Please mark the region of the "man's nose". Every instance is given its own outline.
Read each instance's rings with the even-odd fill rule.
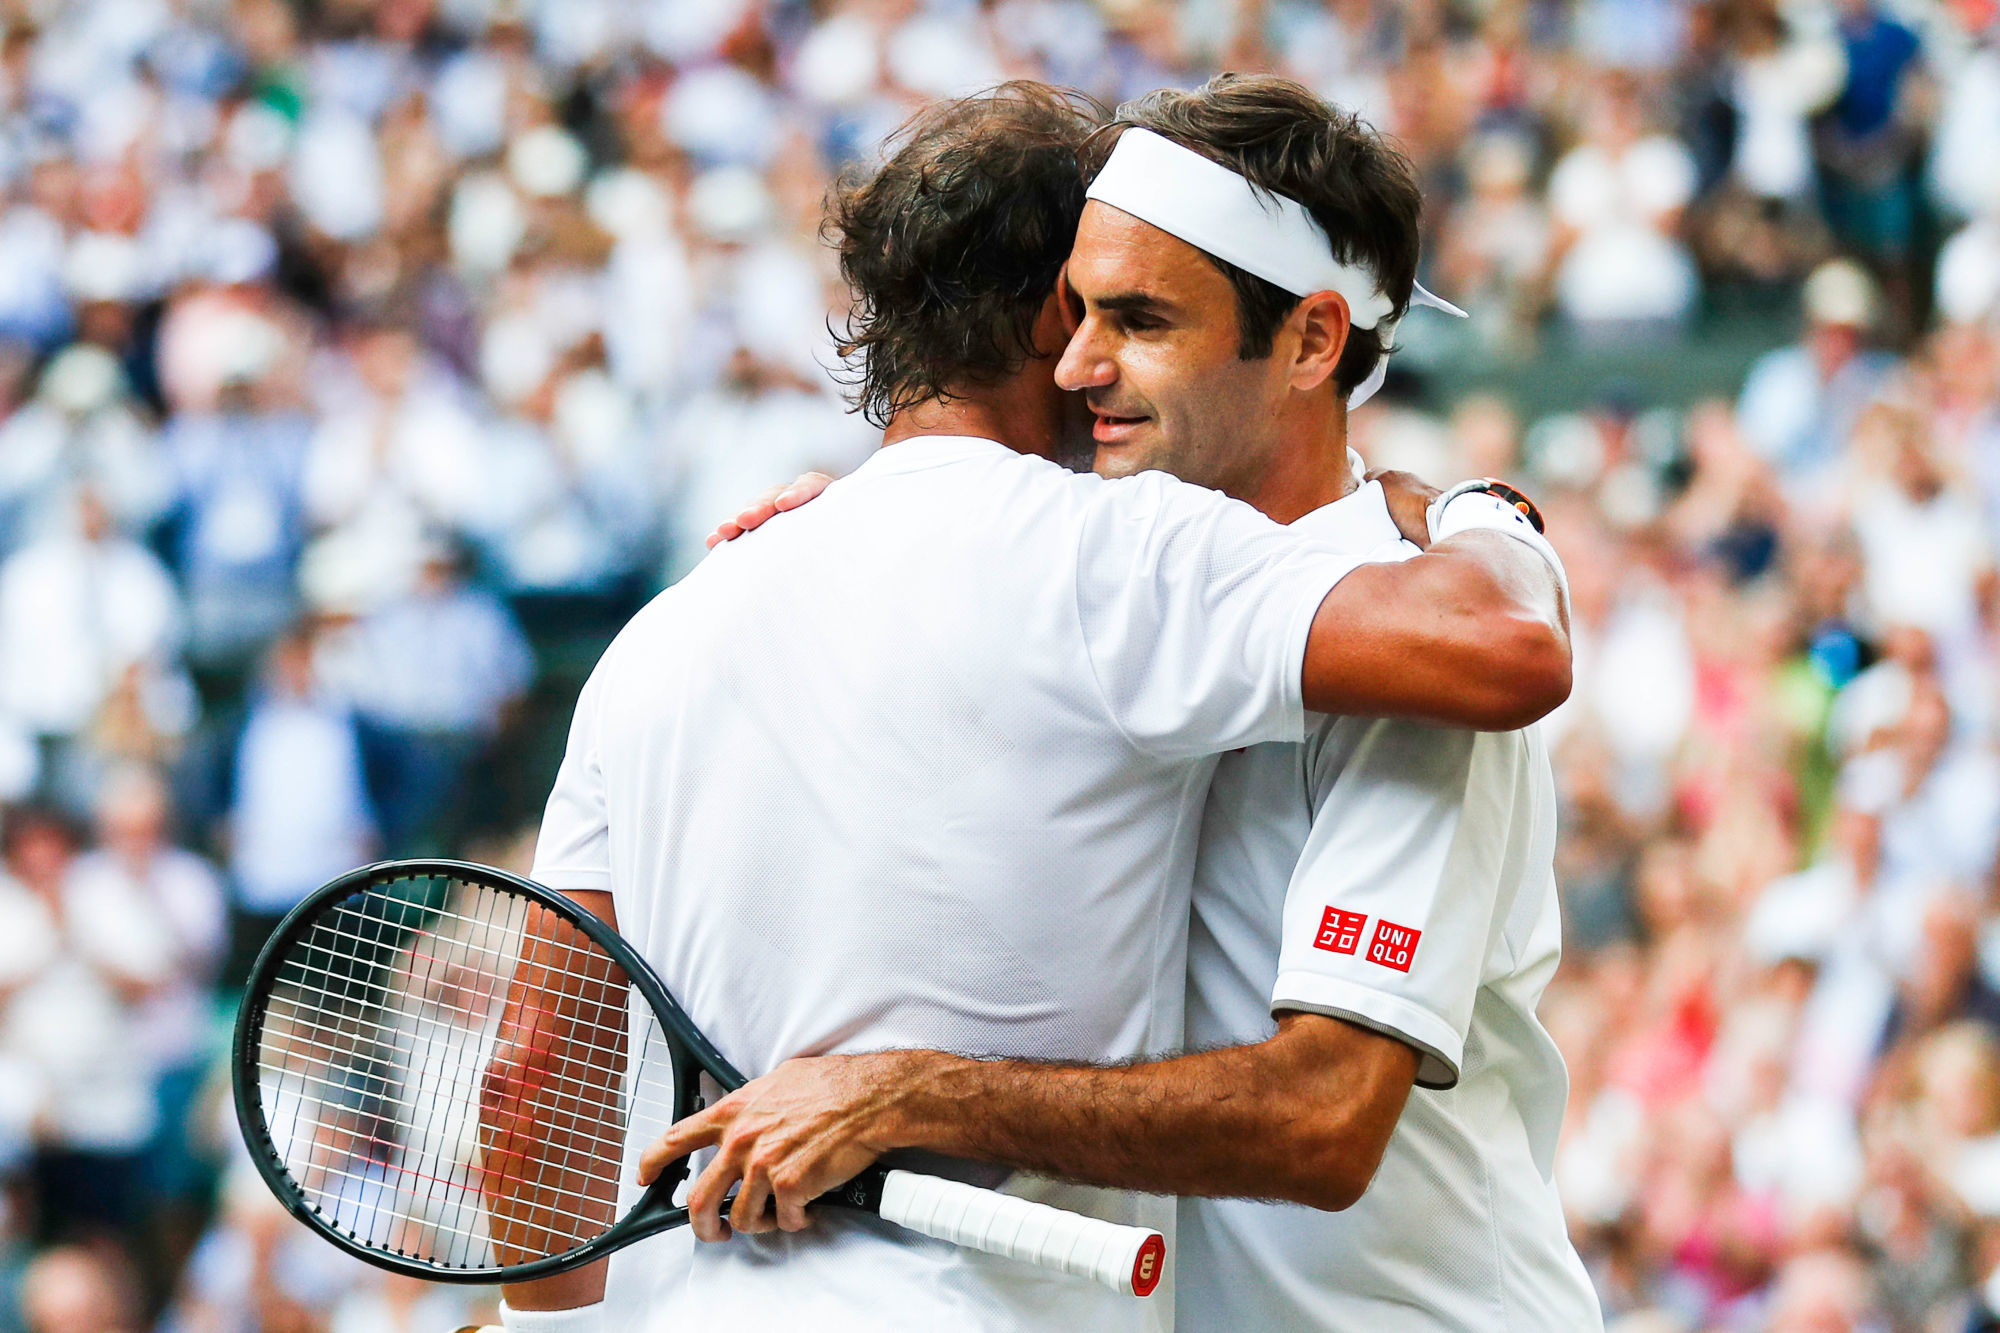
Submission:
[[[1108,387],[1117,380],[1116,363],[1108,353],[1099,334],[1099,326],[1096,320],[1087,317],[1072,336],[1055,371],[1056,382],[1063,390],[1074,391]]]

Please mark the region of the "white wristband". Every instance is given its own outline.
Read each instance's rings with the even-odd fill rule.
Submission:
[[[515,1310],[503,1302],[498,1309],[502,1327],[510,1333],[601,1333],[604,1302],[562,1310],[534,1311]]]
[[[1566,594],[1568,589],[1566,570],[1552,545],[1520,509],[1492,492],[1469,491],[1448,495],[1432,505],[1427,513],[1427,522],[1433,544],[1474,529],[1496,531],[1515,538],[1534,548],[1550,564]]]

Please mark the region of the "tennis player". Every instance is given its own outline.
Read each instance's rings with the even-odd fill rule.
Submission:
[[[537,847],[535,877],[613,918],[720,1049],[742,1068],[769,1071],[792,1055],[923,1045],[1038,1059],[1120,1061],[1174,1044],[1181,1034],[1187,904],[1201,804],[1219,752],[1304,735],[1306,711],[1387,713],[1505,729],[1539,716],[1567,694],[1569,653],[1556,582],[1542,557],[1508,537],[1469,531],[1404,564],[1361,565],[1334,547],[1300,539],[1237,501],[1157,472],[1111,482],[1051,464],[1070,407],[1052,374],[1067,333],[1054,287],[1084,201],[1079,156],[1094,121],[1050,90],[1018,85],[925,114],[881,170],[837,199],[832,220],[855,301],[862,402],[886,427],[882,451],[784,524],[716,554],[634,617],[585,684]],[[719,1323],[827,1329],[1166,1328],[1170,1301],[1138,1301],[851,1215],[698,1250],[650,1302],[650,1327]],[[508,1289],[505,1319],[514,1330],[598,1328],[602,1269]],[[1172,1227],[1173,1201],[1023,1178],[1008,1188],[1116,1220]],[[804,1223],[792,1180],[752,1173],[732,1220],[750,1226],[777,1187],[788,1228]],[[1299,348],[1301,382],[1325,377],[1343,347],[1339,317],[1321,318]],[[698,1226],[719,1236],[712,1198]]]
[[[1200,1054],[1115,1068],[972,1060],[911,1051],[791,1063],[667,1136],[666,1153],[717,1139],[726,1145],[697,1194],[707,1200],[738,1172],[731,1155],[796,1181],[805,1198],[854,1166],[853,1146],[922,1147],[1092,1183],[1200,1196],[1181,1203],[1177,1272],[1181,1330],[1590,1330],[1602,1327],[1596,1299],[1567,1235],[1550,1173],[1568,1077],[1534,1010],[1559,955],[1553,786],[1540,734],[1444,731],[1407,722],[1319,717],[1305,743],[1268,743],[1223,757],[1212,787],[1197,856],[1189,959],[1188,1044]],[[1299,533],[1368,560],[1410,558],[1378,484],[1364,484],[1346,449],[1345,407],[1371,393],[1406,293],[1434,302],[1415,285],[1417,191],[1407,164],[1368,130],[1288,81],[1222,78],[1198,93],[1160,92],[1122,109],[1118,144],[1092,186],[1067,274],[1081,315],[1057,377],[1091,401],[1101,474],[1161,468],[1242,497]],[[1491,523],[1561,565],[1511,497],[1470,486],[1433,508],[1438,532]],[[1303,391],[1292,373],[1316,308],[1345,330],[1345,351]]]

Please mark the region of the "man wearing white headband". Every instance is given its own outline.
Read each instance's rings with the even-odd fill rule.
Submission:
[[[1568,1079],[1534,1008],[1560,953],[1554,877],[1554,796],[1545,747],[1536,731],[1478,735],[1390,721],[1325,717],[1303,743],[1265,744],[1223,757],[1204,814],[1194,885],[1186,1056],[1108,1069],[899,1052],[794,1062],[709,1111],[686,1139],[725,1128],[808,1197],[883,1148],[921,1147],[1089,1183],[1192,1195],[1181,1203],[1176,1282],[1181,1330],[1593,1330],[1602,1316],[1566,1231],[1550,1173]],[[1056,373],[1093,411],[1097,472],[1116,477],[1154,468],[1222,490],[1359,558],[1409,559],[1380,486],[1361,482],[1346,446],[1346,411],[1379,384],[1394,328],[1411,299],[1451,310],[1416,286],[1418,193],[1407,162],[1363,126],[1286,81],[1223,77],[1196,94],[1159,93],[1123,109],[1115,147],[1091,186],[1066,275],[1073,335]],[[1560,579],[1560,563],[1505,489],[1472,488],[1433,507],[1431,536],[1490,526],[1522,540]]]

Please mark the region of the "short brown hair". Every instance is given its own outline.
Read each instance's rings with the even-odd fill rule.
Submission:
[[[1014,81],[976,95],[931,106],[907,122],[893,139],[891,157],[871,175],[842,179],[830,196],[823,234],[835,247],[855,304],[844,328],[834,330],[842,356],[858,360],[849,384],[857,408],[876,426],[915,403],[958,396],[970,386],[994,382],[1017,370],[1033,352],[1032,327],[1070,251],[1084,203],[1085,180],[1080,153],[1104,119],[1104,109],[1081,94],[1030,81]]]
[[[1336,259],[1369,267],[1400,318],[1407,308],[1416,278],[1421,200],[1414,168],[1405,156],[1357,116],[1334,107],[1297,82],[1274,76],[1224,73],[1194,92],[1162,89],[1121,105],[1104,137],[1118,127],[1143,126],[1231,168],[1259,188],[1302,203],[1328,235]],[[1277,329],[1302,300],[1298,296],[1214,256],[1209,256],[1236,289],[1240,356],[1247,360],[1269,356]],[[1337,391],[1345,398],[1366,379],[1385,349],[1379,331],[1353,328],[1334,373]]]

